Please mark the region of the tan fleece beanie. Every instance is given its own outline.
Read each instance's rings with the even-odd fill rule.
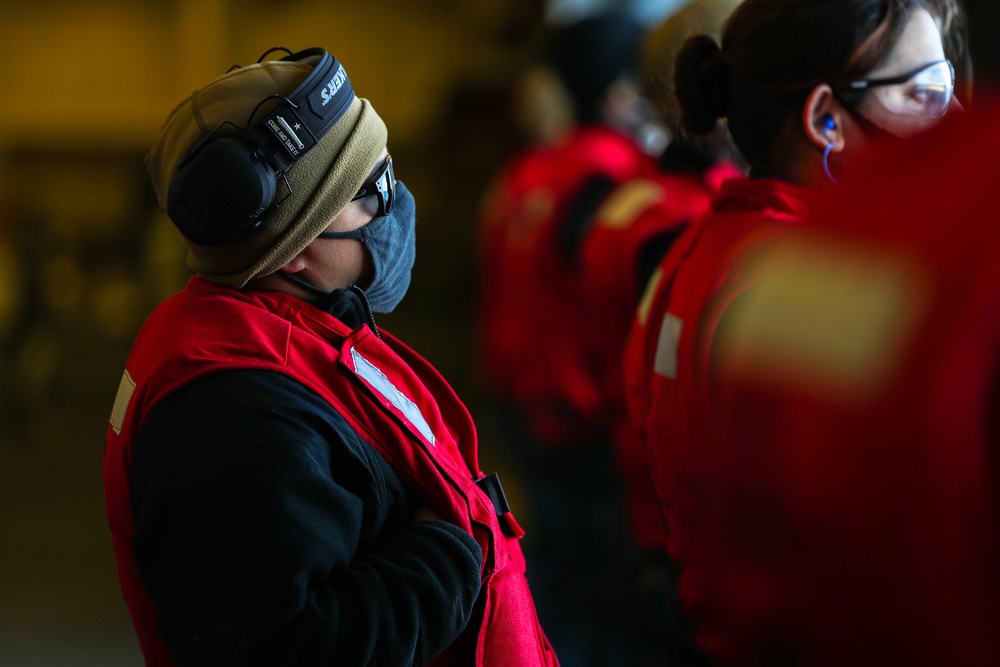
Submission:
[[[267,213],[260,226],[237,240],[220,246],[200,245],[181,235],[188,250],[188,266],[204,279],[240,289],[252,279],[273,273],[293,259],[322,232],[359,190],[378,161],[387,141],[387,128],[367,100],[355,97],[344,115],[286,174],[292,193],[287,193],[280,178],[278,197],[283,199],[279,207]],[[271,95],[289,95],[310,73],[313,64],[302,61],[267,61],[230,71],[193,93],[173,110],[166,120],[145,161],[155,189],[159,207],[166,212],[168,190],[179,163],[204,138],[226,121],[242,129],[260,102]],[[255,117],[260,119],[276,102],[263,104]]]

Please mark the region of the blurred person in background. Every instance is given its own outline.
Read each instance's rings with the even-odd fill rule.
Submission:
[[[515,156],[501,171],[486,198],[481,222],[477,353],[482,385],[498,410],[498,439],[515,458],[531,505],[526,542],[538,612],[564,665],[620,665],[624,658],[623,563],[627,541],[618,474],[611,444],[613,406],[606,397],[605,361],[616,351],[605,348],[605,322],[594,322],[584,283],[584,247],[595,214],[617,185],[639,176],[656,176],[655,157],[663,134],[650,101],[641,95],[639,76],[640,56],[645,30],[625,11],[597,14],[570,24],[551,27],[545,46],[546,59],[539,71],[551,72],[572,103],[572,122],[545,125],[534,146]]]
[[[729,157],[735,154],[723,125],[707,136],[695,137],[683,132],[673,91],[673,69],[676,54],[687,37],[697,33],[720,34],[722,24],[740,0],[696,0],[668,18],[648,35],[644,43],[641,72],[643,87],[665,125],[669,141],[658,159],[658,172],[633,178],[614,188],[597,211],[582,240],[579,256],[579,308],[599,336],[576,336],[572,349],[589,362],[605,402],[623,485],[631,547],[626,564],[628,652],[632,665],[684,664],[692,650],[680,613],[670,607],[668,559],[662,513],[650,479],[648,464],[627,418],[622,377],[622,356],[634,312],[648,280],[668,248],[690,222],[708,210],[711,201],[726,180],[743,177],[743,170]]]
[[[518,73],[512,85],[510,114],[513,125],[522,144],[517,147],[526,149],[537,146],[560,144],[575,127],[573,101],[558,75],[550,65],[540,61],[530,65],[523,71]]]
[[[376,325],[372,312],[391,312],[407,292],[415,250],[415,198],[394,175],[385,126],[368,100],[357,97],[341,63],[317,47],[275,59],[231,70],[185,98],[169,115],[145,160],[160,204],[180,231],[194,275],[182,290],[155,308],[136,337],[111,415],[104,464],[106,506],[123,591],[148,665],[557,665],[557,661],[538,623],[527,581],[518,528],[495,477],[479,471],[475,429],[468,412],[444,379],[419,355]]]
[[[976,105],[927,134],[880,153],[844,183],[844,196],[808,224],[747,260],[746,270],[756,285],[717,333],[718,431],[715,435],[724,463],[715,470],[722,500],[718,507],[717,584],[733,615],[743,665],[996,665],[1000,660],[1000,528],[1000,216],[996,209],[1000,115],[995,94],[977,85]]]
[[[747,259],[746,268],[759,286],[719,333],[720,443],[739,443],[715,482],[726,493],[720,507],[720,590],[729,592],[740,621],[742,650],[749,664],[833,664],[994,665],[1000,658],[1000,580],[995,567],[1000,550],[998,491],[1000,435],[1000,239],[994,204],[998,134],[997,78],[1000,44],[994,37],[1000,14],[996,2],[964,2],[975,80],[972,109],[915,140],[880,152],[846,183],[842,200],[779,244]]]
[[[750,171],[750,178],[726,181],[710,212],[685,229],[658,267],[637,310],[625,357],[626,396],[630,418],[642,443],[664,513],[668,553],[678,572],[677,594],[681,610],[691,620],[697,646],[713,659],[738,662],[741,656],[734,651],[725,600],[712,596],[709,538],[719,530],[710,513],[717,496],[707,482],[725,457],[708,446],[715,418],[714,333],[728,311],[753,285],[738,268],[741,256],[784,235],[823,206],[837,179],[844,177],[873,145],[893,143],[929,129],[953,107],[954,71],[946,56],[943,34],[950,45],[957,8],[951,0],[745,0],[727,20],[720,43],[708,35],[690,37],[676,59],[675,86],[685,130],[696,135],[714,131],[722,118]]]

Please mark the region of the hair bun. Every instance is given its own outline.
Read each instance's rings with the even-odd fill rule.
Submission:
[[[692,134],[703,135],[712,131],[720,118],[726,117],[728,110],[728,77],[721,50],[715,39],[708,35],[700,34],[688,38],[677,55],[675,70],[675,91],[681,111],[683,128]]]

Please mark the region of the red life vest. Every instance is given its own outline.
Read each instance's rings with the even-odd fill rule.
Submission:
[[[727,180],[709,212],[694,222],[675,242],[653,276],[637,310],[625,352],[624,375],[626,402],[635,434],[634,446],[642,447],[666,520],[668,553],[682,568],[679,597],[687,612],[699,625],[698,642],[713,655],[723,654],[704,615],[705,601],[701,599],[701,555],[697,546],[706,529],[701,491],[713,460],[703,447],[714,418],[709,378],[712,344],[716,329],[728,306],[750,286],[737,270],[740,258],[786,230],[788,225],[800,222],[806,214],[807,191],[773,179]]]
[[[493,503],[475,482],[480,478],[475,427],[467,410],[444,379],[425,360],[386,332],[380,340],[367,326],[353,331],[335,318],[291,296],[278,293],[231,290],[193,277],[186,288],[157,308],[141,329],[129,358],[109,428],[104,464],[106,505],[122,588],[148,665],[174,665],[156,630],[155,610],[139,579],[132,548],[134,526],[129,495],[129,471],[133,442],[146,415],[167,394],[207,374],[228,369],[260,369],[283,373],[318,393],[381,454],[403,481],[440,515],[474,535],[483,551],[482,580],[486,597],[482,626],[464,631],[476,633],[476,665],[506,667],[558,665],[538,621],[524,572],[525,564],[518,541],[522,532],[509,512],[499,516]],[[442,667],[454,664],[447,650],[433,663]],[[241,339],[234,339],[233,331],[247,332]]]
[[[1000,106],[984,103],[877,157],[844,181],[840,202],[771,248],[749,268],[757,282],[754,305],[718,341],[718,378],[725,400],[719,446],[729,448],[719,479],[732,500],[721,533],[729,535],[720,588],[738,600],[740,641],[749,653],[778,627],[804,664],[815,665],[994,665],[1000,660],[1000,577],[998,573],[1000,509],[1000,237],[996,201]],[[768,531],[739,530],[745,525],[767,525]]]
[[[605,339],[591,315],[581,283],[584,268],[578,257],[567,257],[564,225],[568,210],[587,196],[595,196],[594,209],[615,185],[640,176],[656,177],[656,162],[629,137],[607,127],[591,126],[578,130],[560,145],[535,149],[523,155],[508,167],[495,185],[485,208],[482,232],[481,287],[477,329],[479,356],[483,366],[483,381],[489,391],[516,404],[536,442],[555,447],[607,438],[609,405],[604,394],[603,378],[596,377],[587,358],[579,349],[600,349]],[[602,192],[584,192],[595,180],[600,179]]]
[[[576,335],[562,342],[581,359],[587,360],[593,380],[610,409],[612,435],[620,470],[623,476],[631,534],[638,544],[653,549],[665,549],[661,512],[649,481],[648,468],[640,449],[633,444],[633,433],[627,417],[622,376],[622,353],[628,337],[632,317],[644,289],[640,268],[650,247],[658,237],[679,235],[688,224],[706,212],[725,181],[743,177],[742,171],[729,161],[720,161],[704,171],[663,172],[629,180],[615,189],[598,211],[583,240],[580,255],[580,284],[577,290],[579,311],[587,315],[593,336]]]

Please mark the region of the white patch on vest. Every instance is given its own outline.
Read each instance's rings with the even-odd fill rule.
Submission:
[[[126,369],[123,374],[116,396],[110,420],[113,430],[116,435],[120,435],[129,405],[136,388],[136,384],[132,379]]]
[[[654,362],[654,371],[658,374],[673,380],[677,380],[678,350],[683,323],[680,318],[668,312],[664,317],[661,324]]]
[[[387,400],[403,414],[432,445],[436,444],[434,435],[417,405],[415,404],[405,395],[383,374],[381,370],[369,361],[352,346],[351,351],[356,373],[363,379],[368,382],[372,389]]]

